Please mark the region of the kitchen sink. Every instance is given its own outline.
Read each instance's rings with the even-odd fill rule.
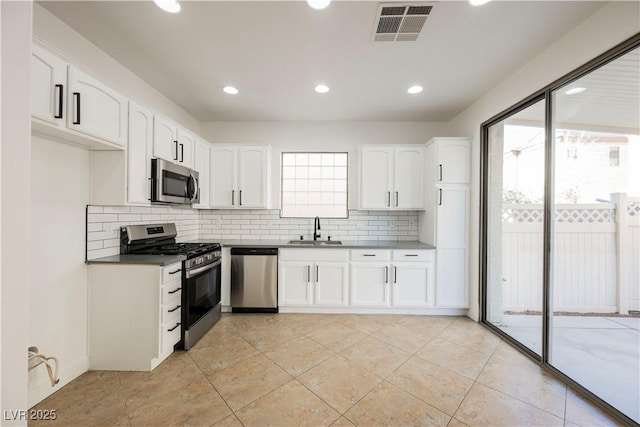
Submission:
[[[311,245],[315,246],[336,245],[341,245],[343,241],[331,240],[327,240],[323,241],[317,240],[318,241],[308,240],[291,240],[287,243],[289,244],[296,245]]]

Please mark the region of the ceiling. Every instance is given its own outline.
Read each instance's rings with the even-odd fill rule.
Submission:
[[[118,61],[201,121],[302,120],[397,121],[448,121],[477,99],[604,5],[594,1],[495,1],[480,7],[473,7],[466,1],[436,1],[417,42],[372,42],[372,35],[379,2],[335,0],[326,10],[313,10],[303,1],[182,1],[182,11],[176,15],[163,12],[150,1],[46,1],[39,3]],[[318,82],[327,84],[332,90],[323,96],[313,91]],[[423,85],[424,92],[410,96],[406,89],[414,84]],[[227,85],[238,87],[239,95],[226,95],[221,89]]]

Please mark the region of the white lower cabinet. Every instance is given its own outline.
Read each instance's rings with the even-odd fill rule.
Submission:
[[[181,287],[182,263],[177,263],[163,267],[152,265],[108,264],[91,264],[89,270],[89,370],[151,371],[171,354],[175,344],[181,340]]]
[[[301,249],[281,249],[279,255],[279,306],[288,312],[290,308],[320,309],[324,308],[371,312],[396,309],[398,313],[406,312],[423,313],[423,309],[433,307],[435,294],[434,277],[435,250],[348,250],[299,248]]]
[[[347,305],[348,287],[348,250],[330,249],[304,249],[283,249],[279,250],[278,285],[278,301],[279,307],[288,307],[292,306],[303,307],[321,306],[330,307],[342,307]]]
[[[356,306],[370,307],[389,306],[389,291],[388,287],[389,279],[389,265],[381,263],[371,262],[369,263],[355,263],[351,264],[351,305]]]

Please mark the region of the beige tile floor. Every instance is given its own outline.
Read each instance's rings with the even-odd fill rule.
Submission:
[[[227,314],[188,352],[176,352],[151,373],[94,371],[86,373],[39,404],[33,409],[56,409],[58,419],[39,423],[45,425],[165,426],[169,425],[212,426],[291,426],[295,425],[370,426],[580,426],[617,425],[614,420],[590,404],[482,326],[462,317],[367,315],[324,315],[302,314],[250,315]]]

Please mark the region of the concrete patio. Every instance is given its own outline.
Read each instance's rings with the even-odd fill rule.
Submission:
[[[640,317],[603,317],[581,316],[561,316],[555,315],[552,323],[551,364],[565,374],[620,410],[635,421],[640,423]],[[542,319],[540,315],[504,315],[502,321],[496,326],[539,354],[541,350],[541,335]]]

